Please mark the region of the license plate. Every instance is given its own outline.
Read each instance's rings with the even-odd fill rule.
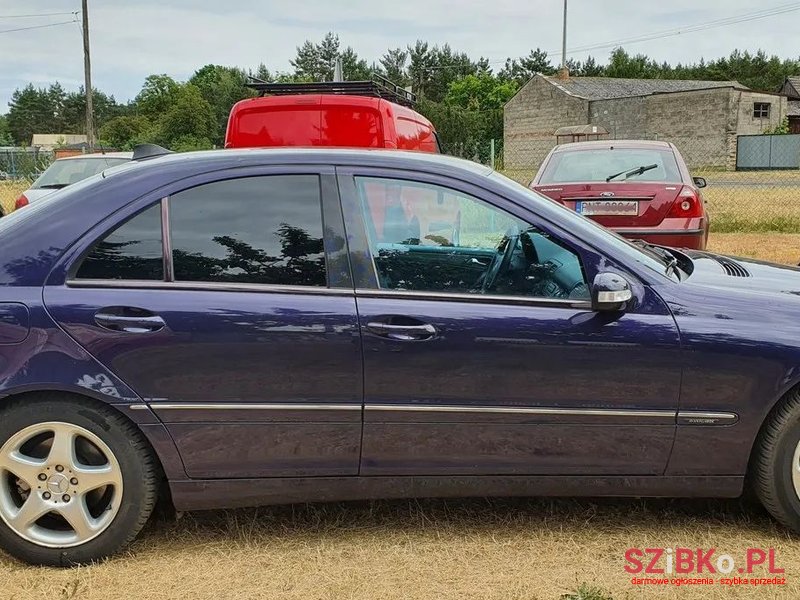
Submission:
[[[580,201],[576,202],[575,211],[586,216],[608,215],[629,216],[638,216],[638,202],[634,200],[627,201],[625,200],[600,200],[596,201]]]

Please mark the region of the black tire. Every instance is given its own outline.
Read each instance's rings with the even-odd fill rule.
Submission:
[[[800,442],[800,390],[795,390],[788,395],[785,400],[773,413],[758,437],[751,469],[754,490],[762,504],[775,519],[791,529],[800,533],[800,498],[792,480],[792,469],[798,469],[798,465],[793,464],[796,451]]]
[[[157,499],[161,478],[159,466],[148,443],[137,427],[114,410],[95,402],[57,393],[48,393],[22,399],[0,409],[0,447],[16,433],[29,426],[51,421],[64,422],[84,428],[101,439],[114,454],[121,470],[123,491],[118,512],[106,529],[96,537],[78,546],[63,548],[54,548],[38,545],[21,537],[0,518],[0,548],[30,564],[65,567],[91,562],[113,555],[132,542],[149,519]]]

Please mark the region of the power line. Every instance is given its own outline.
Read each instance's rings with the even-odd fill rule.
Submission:
[[[800,10],[800,1],[789,4],[730,17],[723,18],[687,26],[640,35],[635,37],[625,38],[567,49],[567,54],[572,54],[594,50],[613,48],[628,44],[638,43],[682,35],[730,25],[753,21],[770,17],[777,16]],[[426,70],[432,70],[457,68],[465,68],[465,65],[454,65],[440,65],[427,67]],[[486,61],[490,65],[505,64],[507,58],[490,61]],[[559,50],[546,51],[547,56],[558,54]]]
[[[624,44],[638,43],[707,30],[715,28],[753,21],[800,10],[800,3],[793,4],[754,12],[733,17],[724,18],[684,27],[646,34],[639,36],[577,47],[570,49],[567,53],[574,53],[615,47]],[[552,54],[558,51],[552,51],[547,54]]]
[[[75,22],[75,20],[61,22],[27,27],[11,29],[4,30],[0,30],[0,34],[15,32],[31,30],[52,27],[68,24]]]
[[[60,12],[40,13],[32,14],[10,15],[0,15],[0,19],[30,18],[43,17],[55,16],[72,15],[77,15],[79,11],[72,11],[70,12]]]

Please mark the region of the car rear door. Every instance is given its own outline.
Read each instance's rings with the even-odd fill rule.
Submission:
[[[645,287],[636,283],[637,305],[626,313],[600,313],[591,311],[587,284],[600,269],[617,269],[611,257],[602,257],[578,240],[539,221],[531,213],[486,190],[441,176],[363,169],[338,170],[357,288],[357,301],[364,346],[365,404],[361,475],[580,475],[663,474],[673,443],[681,373],[679,339],[674,320],[662,301]],[[512,265],[497,286],[483,290],[496,245],[521,226],[535,245],[535,261],[523,271]],[[372,221],[381,198],[401,203],[407,227],[379,228]],[[414,236],[420,222],[454,199],[461,207],[437,234]],[[534,252],[523,249],[509,261],[513,265]]]
[[[171,433],[182,456],[187,474],[194,478],[353,475],[358,471],[362,414],[362,362],[354,296],[344,246],[343,225],[333,170],[316,167],[263,168],[217,173],[174,186],[161,197],[147,197],[92,232],[64,259],[73,265],[67,283],[45,287],[46,306],[61,327],[144,398]],[[87,372],[85,385],[103,385]]]

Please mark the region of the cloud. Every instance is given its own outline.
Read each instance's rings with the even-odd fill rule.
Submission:
[[[557,54],[561,44],[561,0],[405,0],[401,3],[366,0],[335,2],[328,0],[241,0],[231,3],[214,0],[106,0],[89,3],[94,84],[98,88],[125,101],[135,96],[148,73],[166,73],[183,80],[203,64],[212,63],[253,67],[263,61],[271,70],[288,70],[296,47],[306,39],[318,40],[330,29],[338,33],[344,45],[349,45],[370,62],[378,59],[387,48],[409,45],[419,38],[437,44],[446,43],[475,57],[483,56],[500,65],[506,57],[523,55],[536,46]],[[758,7],[745,0],[673,0],[668,3],[643,2],[639,0],[570,0],[568,46],[579,47],[755,11]],[[0,107],[4,107],[14,89],[30,82],[41,85],[58,79],[66,88],[77,88],[84,78],[79,25],[70,25],[0,35]],[[797,58],[796,23],[800,13],[792,14],[627,46],[628,51],[645,53],[660,61],[690,62],[727,55],[736,47]],[[2,15],[75,10],[75,0],[0,0],[0,30],[20,25],[20,20],[3,20]],[[49,19],[24,20],[24,25],[53,22],[63,16]],[[610,49],[592,51],[597,58],[605,61]],[[577,53],[573,58],[584,59],[587,53]]]

